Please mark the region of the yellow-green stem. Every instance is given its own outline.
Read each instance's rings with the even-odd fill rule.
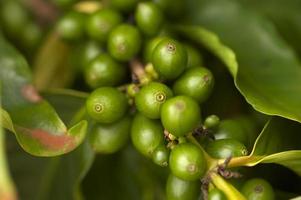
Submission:
[[[231,159],[227,166],[229,168],[244,166],[251,166],[255,165],[256,161],[260,160],[263,157],[261,156],[243,156],[239,157],[235,157]],[[224,163],[225,159],[220,159],[218,162],[218,164],[220,164]]]
[[[212,173],[210,176],[212,181],[214,185],[226,195],[227,199],[236,200],[246,200],[246,198],[233,186],[225,181],[221,176],[216,173]]]
[[[208,171],[213,169],[217,166],[218,162],[218,160],[214,159],[208,155],[208,154],[198,142],[192,134],[191,132],[187,137],[188,140],[192,143],[198,146],[202,151],[204,155],[207,162],[207,165]]]

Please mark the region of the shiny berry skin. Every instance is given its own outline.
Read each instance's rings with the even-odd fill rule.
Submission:
[[[192,131],[193,131],[193,129],[197,127],[201,119],[201,110],[199,106],[195,100],[189,97],[185,96],[178,96],[169,99],[162,105],[161,110],[161,120],[164,127],[166,129],[171,133],[176,136],[183,136]]]
[[[104,9],[97,11],[89,16],[87,19],[86,24],[86,30],[89,37],[99,42],[104,43],[105,43],[107,39],[109,34],[112,30],[115,27],[122,22],[122,16],[117,11],[110,9]]]
[[[166,187],[166,199],[169,200],[197,200],[200,193],[200,185],[199,181],[189,181],[181,179],[177,177],[172,174],[170,174],[167,180]]]
[[[161,41],[164,39],[166,39],[166,37],[160,36],[158,37],[156,37],[151,39],[147,41],[144,47],[143,57],[145,62],[147,63],[151,62],[152,56],[152,54],[155,48],[160,42]]]
[[[60,20],[57,25],[56,30],[61,37],[66,40],[70,40],[72,41],[81,39],[84,35],[84,23],[85,15],[81,14],[83,13],[75,12],[69,12],[61,19]]]
[[[188,57],[188,61],[187,68],[202,66],[203,62],[203,58],[199,51],[193,46],[189,44],[185,44],[185,46],[187,53]]]
[[[187,65],[187,53],[185,47],[177,41],[172,39],[165,39],[159,42],[159,43],[155,48],[152,55],[152,65],[153,63],[155,69],[159,75],[163,78],[171,80],[176,78],[183,73]]]
[[[112,57],[119,61],[128,61],[130,60],[139,52],[141,44],[141,36],[137,28],[131,25],[125,24],[121,24],[113,29],[109,35],[108,42],[108,50]]]
[[[137,5],[137,7],[135,13],[135,20],[138,27],[141,31],[143,33],[148,36],[153,36],[157,34],[158,34],[163,23],[163,14],[161,10],[155,3],[151,2],[142,2]]]
[[[249,135],[245,134],[245,131],[241,123],[236,119],[226,119],[221,121],[216,132],[214,134],[215,138],[219,140],[220,139],[234,139],[244,144],[247,144],[248,142],[248,136]]]
[[[104,124],[96,123],[93,127],[89,134],[89,140],[92,147],[97,153],[101,153],[106,154],[114,153],[121,149],[127,142],[129,138],[131,126],[131,118],[130,116],[126,116],[121,119],[113,123],[108,124]]]
[[[206,161],[202,151],[201,152],[200,148],[195,145],[191,143],[183,143],[178,145],[172,149],[169,160],[169,165],[172,173],[179,178],[183,179],[184,180],[192,181],[200,179],[205,173],[206,171]]]
[[[258,178],[254,178],[249,180],[243,185],[243,186],[241,190],[242,194],[246,197],[247,200],[273,200],[275,199],[275,195],[274,191],[272,187],[268,182],[263,179]]]
[[[173,86],[173,91],[174,91],[176,95],[185,95],[189,96],[193,98],[200,103],[202,103],[207,100],[213,89],[214,83],[214,78],[212,74],[208,69],[201,67],[196,67],[189,69],[182,75],[176,80]]]
[[[152,82],[147,85],[142,87],[140,91],[136,94],[135,98],[135,102],[137,110],[147,117],[151,118],[152,119],[159,119],[160,117],[160,110],[162,105],[165,101],[173,96],[172,90],[170,89],[165,85],[161,83],[156,82]]]
[[[227,200],[227,198],[224,193],[220,190],[216,188],[214,188],[210,190],[208,194],[208,200]]]
[[[78,65],[80,71],[83,71],[88,65],[91,61],[99,55],[105,51],[101,48],[101,47],[97,42],[92,40],[89,40],[82,43],[81,43],[74,49],[73,50],[74,53],[71,55],[73,56],[76,63],[76,65]]]
[[[115,88],[109,87],[102,87],[93,91],[88,98],[86,102],[86,107],[87,111],[91,118],[95,120],[100,123],[112,123],[122,118],[125,114],[128,109],[128,102],[126,96],[121,92]]]
[[[229,158],[230,156],[233,157],[246,156],[248,153],[247,149],[243,144],[236,140],[232,139],[221,139],[219,140],[212,141],[206,146],[206,150],[208,154],[215,158]]]
[[[170,150],[164,145],[159,145],[154,151],[152,155],[152,158],[153,162],[162,167],[164,167],[168,166],[168,162],[170,153]]]
[[[218,116],[214,115],[210,115],[206,117],[204,121],[204,127],[207,128],[212,129],[218,127],[218,126],[220,122],[220,120]]]
[[[122,12],[127,13],[133,11],[139,1],[140,0],[110,0],[110,4],[113,8]]]
[[[86,82],[91,88],[95,88],[105,86],[116,86],[122,83],[123,83],[126,78],[127,72],[127,67],[119,63],[113,59],[110,55],[103,53],[91,61],[85,69],[85,73],[84,75]]]
[[[160,145],[163,144],[164,136],[164,131],[162,126],[159,120],[153,120],[146,117],[139,113],[137,113],[133,121],[131,131],[131,136],[132,142],[135,147],[139,152],[148,157],[151,157],[156,148]]]
[[[222,120],[219,125],[218,128],[214,134],[214,135],[216,139],[224,139],[228,138],[237,140],[239,141],[248,147],[252,147],[257,136],[256,128],[254,127],[254,123],[248,118],[244,116],[239,116],[239,117]]]

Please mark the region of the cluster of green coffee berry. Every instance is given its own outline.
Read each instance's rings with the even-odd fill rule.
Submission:
[[[1,26],[0,30],[5,32],[6,36],[10,39],[16,41],[19,47],[23,49],[31,50],[35,48],[41,40],[43,31],[40,27],[35,21],[33,16],[26,8],[22,1],[14,0],[4,0],[0,2],[0,24]]]
[[[201,105],[209,98],[214,86],[214,77],[210,70],[203,66],[203,59],[198,49],[186,42],[180,42],[177,36],[168,31],[168,18],[164,13],[164,0],[159,1],[117,0],[112,0],[108,6],[87,15],[76,11],[69,12],[58,22],[56,30],[61,37],[68,41],[87,41],[85,47],[78,49],[82,58],[80,62],[85,82],[93,90],[86,102],[86,109],[93,122],[93,126],[89,135],[89,140],[96,151],[102,153],[114,153],[123,147],[130,137],[133,145],[140,153],[149,158],[155,163],[163,167],[169,166],[171,173],[167,182],[167,198],[171,200],[176,199],[197,199],[200,189],[200,180],[204,177],[208,169],[207,162],[207,153],[212,157],[218,159],[247,155],[247,146],[250,139],[243,134],[232,135],[222,133],[222,124],[217,116],[211,115],[202,120],[201,113]],[[218,194],[222,200],[224,194],[217,190],[211,190],[209,197],[213,199]],[[205,152],[201,149],[199,144],[207,151]]]

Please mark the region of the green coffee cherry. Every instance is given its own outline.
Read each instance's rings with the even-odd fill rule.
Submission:
[[[214,78],[212,74],[208,69],[201,67],[193,67],[195,68],[188,69],[180,78],[176,80],[173,86],[173,89],[176,95],[185,95],[189,96],[193,98],[200,103],[202,103],[207,100],[212,91],[214,84]]]
[[[167,181],[166,188],[166,199],[169,200],[195,200],[198,198],[200,191],[200,182],[198,181],[189,181],[181,179],[171,174],[170,174]]]
[[[21,41],[24,46],[25,47],[31,49],[35,47],[37,47],[38,43],[41,41],[42,37],[42,31],[40,27],[36,24],[31,22],[25,25],[23,30],[22,39]]]
[[[196,128],[199,123],[201,119],[201,111],[199,106],[196,101],[189,97],[185,96],[178,96],[169,99],[162,105],[161,110],[161,120],[164,127],[166,129],[171,133],[176,136],[183,136],[190,132],[195,128]]]
[[[98,123],[94,125],[90,133],[89,134],[89,140],[92,147],[97,153],[102,153],[107,154],[114,153],[121,149],[127,142],[129,138],[131,126],[131,118],[130,116],[126,116],[121,119],[113,123],[109,124],[102,124]]]
[[[117,60],[122,61],[128,61],[132,59],[138,52],[140,50],[141,42],[141,37],[139,31],[134,26],[125,24],[123,24],[114,28],[110,34],[109,33],[108,44],[108,50],[112,56],[113,57]]]
[[[246,200],[274,200],[275,198],[274,190],[273,189],[271,185],[266,181],[264,179],[254,178],[255,179],[248,180],[243,186],[241,191],[243,195],[248,199]]]
[[[122,16],[117,12],[111,9],[102,9],[92,14],[87,18],[86,27],[87,34],[93,39],[102,43],[106,43],[109,34],[112,30],[115,27],[122,22]]]
[[[9,34],[11,34],[18,37],[19,33],[23,32],[24,25],[28,23],[29,19],[29,15],[26,11],[26,10],[22,5],[20,1],[12,0],[7,0],[9,1],[4,1],[0,2],[0,21],[3,28]]]
[[[147,85],[143,87],[142,88],[136,95],[135,98],[135,102],[137,110],[139,111],[147,117],[151,118],[152,119],[159,119],[160,117],[160,110],[162,105],[165,101],[173,96],[173,94],[171,90],[165,85],[161,83],[156,82],[152,82]]]
[[[148,36],[153,36],[157,34],[158,34],[163,23],[163,14],[159,7],[154,3],[152,2],[142,2],[140,3],[139,3],[136,9],[135,16],[135,20],[139,29],[141,30],[141,32]]]
[[[84,22],[85,16],[81,13],[73,11],[68,13],[62,18],[61,18],[57,25],[56,29],[58,33],[63,39],[68,40],[78,40],[82,38],[84,34]]]
[[[227,198],[224,193],[220,190],[216,188],[214,188],[210,190],[208,196],[208,200],[227,200]]]
[[[161,41],[164,39],[166,39],[166,37],[160,36],[158,37],[156,37],[147,41],[145,45],[143,54],[144,60],[147,63],[151,62],[152,56],[152,54],[155,48],[160,42]]]
[[[183,143],[178,145],[172,149],[169,160],[169,165],[172,173],[179,178],[186,180],[193,181],[199,179],[205,174],[206,170],[206,161],[204,157],[203,153],[198,147],[193,144],[189,143]]]
[[[226,139],[228,138],[237,140],[242,143],[246,145],[250,144],[249,143],[249,139],[248,135],[243,126],[237,118],[233,119],[230,119],[222,120],[219,125],[217,130],[216,133],[214,133],[215,138],[219,140],[220,139]]]
[[[252,148],[254,143],[258,136],[258,130],[256,128],[256,124],[254,123],[254,119],[250,117],[246,116],[240,116],[235,118],[238,122],[239,123],[240,123],[244,130],[245,134],[246,135],[247,135],[248,141],[247,143],[243,143],[249,148]]]
[[[173,79],[177,78],[180,74],[182,74],[185,69],[187,65],[187,53],[185,47],[178,42],[174,40],[170,39],[165,39],[161,41],[160,41],[158,45],[155,48],[152,55],[152,65],[153,63],[155,69],[158,73],[161,76],[166,79]]]
[[[152,155],[153,162],[162,167],[164,167],[168,166],[169,155],[170,153],[169,149],[164,145],[159,145],[154,151]]]
[[[88,98],[86,102],[86,108],[89,115],[95,120],[100,123],[112,123],[116,121],[117,121],[123,117],[128,109],[128,102],[126,96],[121,92],[115,88],[109,87],[103,87],[93,91]]]
[[[73,56],[74,62],[76,62],[75,65],[78,66],[79,71],[83,71],[89,64],[89,63],[99,55],[105,51],[101,48],[101,47],[97,42],[92,40],[89,40],[82,43],[78,43],[80,44],[74,49],[72,50],[74,51],[71,56]]]
[[[91,88],[95,88],[105,86],[116,86],[122,83],[123,83],[126,78],[127,72],[127,68],[113,59],[112,57],[107,54],[101,54],[91,61],[85,70],[85,78],[86,82]]]
[[[219,139],[221,140],[216,140],[211,142],[206,146],[206,150],[208,154],[215,158],[227,158],[231,156],[232,157],[246,156],[248,153],[247,149],[243,144],[236,140],[232,139]]]
[[[111,6],[116,9],[122,12],[128,13],[134,10],[134,9],[139,1],[140,0],[111,0],[110,3]]]
[[[220,120],[218,116],[214,115],[210,115],[205,119],[204,124],[205,128],[209,128],[210,129],[218,127],[218,126],[220,122]]]
[[[133,145],[134,145],[139,152],[148,157],[151,157],[156,148],[163,143],[164,137],[163,128],[161,125],[160,121],[156,120],[153,120],[146,117],[139,113],[135,115],[135,117],[132,124],[131,133],[131,137]]]
[[[203,62],[203,58],[199,51],[193,46],[189,44],[185,44],[185,46],[187,53],[188,57],[188,61],[187,68],[202,66]]]

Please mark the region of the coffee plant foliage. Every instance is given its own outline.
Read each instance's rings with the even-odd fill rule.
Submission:
[[[253,200],[296,199],[301,197],[301,45],[301,2],[294,0],[186,0],[102,0],[46,0],[1,0],[0,5],[0,200],[79,200],[84,199],[191,200],[204,199]]]

